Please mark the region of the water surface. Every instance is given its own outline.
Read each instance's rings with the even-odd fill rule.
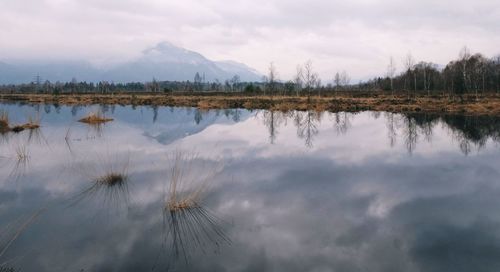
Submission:
[[[236,109],[203,111],[187,108],[112,106],[71,107],[51,105],[2,104],[0,108],[9,111],[12,122],[23,122],[29,114],[40,113],[43,127],[36,133],[0,134],[0,251],[12,241],[0,258],[0,264],[23,271],[387,271],[498,271],[500,267],[500,185],[498,181],[500,157],[500,122],[497,118],[454,116],[408,115],[373,112],[354,113],[249,111]],[[172,154],[179,151],[197,154],[192,173],[203,173],[202,165],[223,164],[222,169],[213,179],[201,202],[211,219],[190,216],[180,226],[182,245],[174,237],[165,204],[171,174]],[[111,168],[117,169],[127,164],[128,181],[125,189],[109,190],[105,188],[89,191],[95,178]],[[115,120],[100,127],[90,127],[75,121],[98,107]],[[19,163],[15,153],[21,146],[28,152],[29,160]]]

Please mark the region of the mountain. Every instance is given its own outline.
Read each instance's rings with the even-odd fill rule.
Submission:
[[[262,76],[259,72],[252,68],[244,64],[229,60],[225,60],[227,61],[217,61],[216,64],[219,68],[225,71],[226,73],[234,75],[236,74],[240,76],[240,78],[244,81],[261,81]]]
[[[31,82],[38,73],[43,80],[56,81],[69,81],[73,78],[82,81],[98,82],[103,80],[123,83],[128,82],[141,82],[150,81],[154,78],[160,81],[179,81],[192,80],[197,72],[208,81],[220,80],[221,82],[236,75],[240,76],[241,81],[260,81],[261,75],[255,70],[243,64],[232,61],[213,61],[196,52],[179,47],[167,42],[161,42],[155,46],[144,50],[139,58],[119,64],[107,69],[101,69],[83,61],[61,62],[26,62],[8,63],[0,62],[0,84],[14,84]]]

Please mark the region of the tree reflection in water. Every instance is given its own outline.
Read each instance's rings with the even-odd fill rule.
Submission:
[[[304,112],[300,111],[295,112],[294,123],[297,128],[297,136],[305,141],[305,146],[309,148],[313,147],[314,138],[319,132],[318,126],[321,121],[321,117],[322,117],[321,113],[311,110],[309,110]]]
[[[371,116],[376,120],[382,116],[385,118],[385,125],[387,132],[388,143],[390,147],[394,147],[400,139],[409,154],[413,154],[417,147],[418,142],[421,140],[428,142],[432,142],[434,131],[439,124],[448,129],[453,138],[458,142],[458,146],[463,154],[467,155],[471,152],[473,148],[482,149],[490,139],[495,142],[500,142],[500,118],[488,116],[440,115],[434,114],[399,114],[387,112],[382,113],[378,112],[373,112]],[[257,117],[262,118],[262,122],[266,128],[269,136],[269,143],[275,144],[279,129],[288,124],[288,120],[291,120],[297,131],[297,137],[304,140],[305,146],[309,148],[313,147],[315,138],[321,131],[320,127],[322,120],[323,112],[309,110],[307,111],[292,111],[288,112],[268,111],[262,111]],[[346,134],[351,128],[355,113],[343,112],[335,112],[333,113],[328,113],[329,117],[337,134],[342,135]]]
[[[415,124],[419,127],[421,132],[427,139],[431,138],[433,130],[436,124],[441,123],[444,127],[448,129],[452,136],[458,143],[460,149],[464,155],[468,155],[474,147],[478,150],[484,148],[488,140],[490,139],[495,142],[500,142],[500,118],[489,116],[476,116],[454,115],[443,115],[421,114],[406,114],[404,118],[414,120]]]
[[[261,112],[262,114],[263,123],[266,127],[268,131],[269,135],[269,140],[271,144],[274,144],[277,136],[279,127],[283,124],[286,123],[287,117],[288,119],[287,113],[282,112],[278,111],[274,111],[270,110],[271,111],[265,111]]]

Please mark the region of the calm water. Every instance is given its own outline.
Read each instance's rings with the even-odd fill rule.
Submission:
[[[500,147],[500,121],[493,118],[414,116],[371,112],[357,113],[278,112],[235,110],[205,111],[183,108],[114,106],[100,107],[114,121],[97,128],[75,122],[100,106],[84,107],[9,105],[3,104],[0,108],[8,111],[13,122],[23,122],[27,115],[40,112],[43,127],[37,133],[0,134],[0,252],[0,264],[22,271],[415,271],[500,271]],[[178,219],[178,225],[172,225],[171,216],[164,208],[171,175],[172,155],[177,152],[196,154],[191,166],[194,179],[203,176],[217,165],[222,166],[209,182],[208,188],[200,198],[203,208]],[[130,174],[125,186],[118,188],[94,188],[96,178],[110,169],[125,169]],[[16,152],[22,150],[29,156],[26,160],[17,161]]]

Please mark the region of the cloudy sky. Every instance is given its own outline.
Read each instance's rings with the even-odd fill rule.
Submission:
[[[230,59],[245,63],[264,73],[271,61],[275,63],[283,80],[293,76],[297,64],[311,59],[323,80],[331,79],[336,70],[347,70],[355,81],[384,73],[391,54],[401,66],[402,58],[410,51],[416,59],[443,64],[456,57],[460,49],[466,44],[474,52],[481,52],[490,57],[500,53],[500,2],[496,0],[442,0],[438,1],[428,0],[359,0],[349,1],[327,0],[177,0],[0,0],[0,60],[25,59],[83,59],[99,65],[103,65],[138,57],[144,49],[164,40],[198,52],[213,60]]]

